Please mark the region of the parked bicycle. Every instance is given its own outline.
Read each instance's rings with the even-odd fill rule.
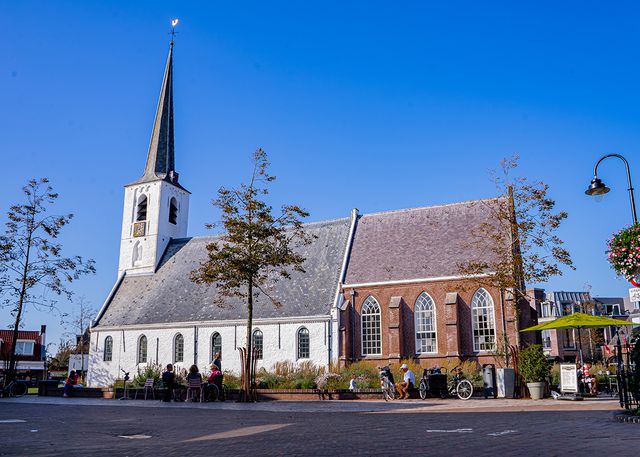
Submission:
[[[0,391],[0,397],[21,397],[27,394],[28,390],[28,385],[26,382],[18,380],[13,380],[5,384],[6,380],[3,378],[1,383],[3,387]]]
[[[386,367],[378,367],[379,371],[379,375],[381,388],[383,395],[384,401],[394,400],[397,394],[395,386],[394,379],[389,367],[385,366]]]
[[[425,369],[419,385],[419,391],[421,399],[425,399],[429,396],[439,396],[444,399],[448,396],[456,396],[462,400],[468,400],[473,394],[473,384],[469,380],[465,378],[460,367],[456,367],[451,372],[451,377],[449,380],[446,372],[443,374],[440,368]]]

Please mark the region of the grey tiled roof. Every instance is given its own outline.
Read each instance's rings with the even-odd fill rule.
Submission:
[[[216,241],[216,237],[197,237],[189,239],[171,240],[156,272],[151,275],[125,276],[98,322],[97,326],[112,326],[200,321],[246,319],[246,307],[239,299],[226,298],[224,307],[217,306],[213,299],[218,295],[215,285],[197,285],[189,279],[191,273],[207,257],[206,244]],[[283,305],[277,309],[265,295],[259,296],[254,307],[254,318],[265,318],[328,315],[334,300],[349,233],[350,218],[306,224],[305,231],[318,237],[309,245],[300,249],[307,260],[304,265],[306,272],[291,272],[291,279],[282,279],[275,286],[271,294]]]
[[[489,256],[490,252],[470,252],[467,238],[471,230],[489,219],[488,205],[495,204],[497,200],[489,199],[435,206],[416,208],[363,215],[358,219],[345,281],[346,285],[351,284],[439,277],[458,275],[458,263],[472,258],[476,260]]]

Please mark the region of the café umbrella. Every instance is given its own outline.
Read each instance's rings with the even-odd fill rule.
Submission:
[[[521,330],[521,332],[560,329],[580,329],[600,328],[612,326],[633,325],[635,323],[606,317],[597,316],[577,312],[546,322]],[[583,363],[583,359],[580,330],[578,333],[579,344],[578,342],[580,362]]]

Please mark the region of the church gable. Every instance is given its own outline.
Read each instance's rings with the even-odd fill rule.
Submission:
[[[246,306],[241,300],[234,298],[224,298],[224,306],[216,305],[217,291],[215,285],[198,285],[190,280],[190,275],[207,257],[206,245],[216,240],[214,236],[171,240],[155,273],[144,275],[125,275],[97,323],[99,327],[187,322],[237,320],[246,318]],[[316,237],[310,245],[301,248],[301,252],[307,260],[304,265],[305,273],[292,271],[290,279],[278,281],[271,294],[283,305],[277,309],[266,296],[261,295],[257,298],[254,313],[255,319],[329,315],[335,296],[349,235],[350,218],[337,220],[306,224],[305,230]]]

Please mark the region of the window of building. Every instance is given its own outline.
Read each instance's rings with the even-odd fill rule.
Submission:
[[[297,333],[297,359],[306,359],[310,357],[310,341],[309,330],[305,327],[301,327]]]
[[[361,314],[361,319],[362,351],[362,355],[379,355],[382,353],[381,342],[381,318],[380,307],[376,299],[370,296],[363,303]]]
[[[495,336],[494,307],[493,300],[487,291],[483,287],[474,294],[471,304],[473,332],[473,348],[475,352],[484,351],[492,351],[495,347]]]
[[[184,362],[184,338],[181,334],[177,334],[174,339],[174,363]]]
[[[549,330],[542,330],[542,343],[543,349],[550,349],[552,348],[551,341],[551,331]]]
[[[416,301],[414,310],[416,339],[416,351],[418,354],[425,353],[437,353],[435,306],[431,297],[423,291]]]
[[[143,335],[139,338],[138,343],[138,363],[147,363],[147,339],[145,335]]]
[[[221,336],[218,332],[214,332],[211,337],[211,360],[215,360],[215,354],[219,352],[221,355],[222,351],[222,340]]]
[[[570,349],[575,349],[576,345],[575,344],[575,337],[574,330],[572,329],[564,329],[562,335],[563,344],[563,348]]]
[[[111,336],[107,336],[105,339],[104,345],[103,358],[104,361],[112,361],[113,351],[113,340]]]
[[[34,352],[35,341],[31,340],[18,340],[16,343],[16,355],[29,356],[33,356]]]
[[[178,212],[177,201],[175,197],[170,198],[169,211],[169,221],[172,225],[177,223],[177,214]]]
[[[261,330],[255,329],[253,333],[253,345],[255,357],[258,361],[263,359],[263,334]]]
[[[144,194],[140,196],[136,210],[136,221],[145,221],[147,218],[147,207],[148,201],[147,197]]]

